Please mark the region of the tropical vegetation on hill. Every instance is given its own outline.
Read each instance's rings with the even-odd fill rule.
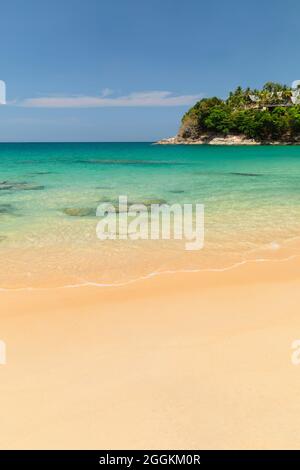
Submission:
[[[215,134],[225,136],[230,134],[241,135],[260,141],[284,141],[291,142],[300,140],[300,86],[296,89],[276,83],[267,82],[261,90],[239,87],[229,94],[228,98],[224,100],[216,97],[201,99],[183,116],[179,136],[184,139],[197,139],[204,135]]]

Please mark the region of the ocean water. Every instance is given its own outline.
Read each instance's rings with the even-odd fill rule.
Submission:
[[[79,284],[93,282],[101,285],[127,282],[143,276],[165,271],[226,269],[238,263],[253,259],[263,259],[284,256],[286,248],[300,236],[300,147],[267,147],[160,146],[149,143],[53,143],[27,144],[0,144],[0,250],[1,260],[0,287],[12,287]],[[99,240],[96,235],[96,207],[102,200],[115,201],[119,195],[127,195],[130,201],[142,202],[160,198],[169,203],[201,203],[205,205],[205,242],[202,250],[187,252],[182,241],[166,240]],[[65,209],[84,209],[82,216],[69,216]]]

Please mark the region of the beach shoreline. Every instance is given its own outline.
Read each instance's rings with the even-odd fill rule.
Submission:
[[[226,136],[215,134],[211,135],[203,135],[196,139],[188,138],[184,138],[177,135],[173,137],[165,138],[154,143],[160,145],[201,145],[224,146],[300,146],[300,141],[260,141],[253,139],[248,138],[242,135],[228,135]]]
[[[121,287],[102,288],[89,286],[72,288],[0,291],[1,330],[0,337],[7,344],[7,365],[0,366],[2,422],[5,431],[1,437],[0,448],[12,449],[49,448],[174,449],[225,448],[297,448],[300,425],[297,416],[300,381],[299,369],[291,363],[291,342],[300,336],[300,321],[297,306],[300,300],[298,258],[292,257],[284,261],[251,262],[223,272],[162,274]]]
[[[300,429],[298,421],[299,371],[291,362],[292,342],[300,336],[299,303],[299,266],[300,254],[299,231],[299,157],[297,148],[257,147],[253,148],[171,147],[146,144],[76,144],[26,145],[1,146],[2,189],[1,196],[1,254],[4,267],[0,276],[0,340],[6,344],[7,365],[0,365],[2,433],[0,443],[1,449],[146,449],[297,448]],[[98,240],[96,209],[100,201],[114,201],[119,194],[128,195],[129,200],[143,202],[159,198],[170,204],[205,203],[205,241],[203,250],[187,252],[180,240]]]

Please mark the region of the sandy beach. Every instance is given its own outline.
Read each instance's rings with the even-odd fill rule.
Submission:
[[[74,469],[105,465],[134,469],[153,464],[243,466],[243,462],[295,464],[297,457],[276,451],[300,449],[300,78],[295,61],[299,53],[299,24],[300,2],[253,1],[250,6],[234,0],[212,2],[144,1],[14,0],[2,3],[0,103],[0,470],[8,470],[11,464],[42,468],[42,461]],[[222,452],[218,450],[273,450],[277,452]]]
[[[1,449],[95,449],[99,448],[118,449],[244,449],[297,448],[300,430],[299,411],[300,369],[291,362],[291,342],[300,337],[300,319],[299,315],[300,291],[299,259],[295,257],[285,261],[251,262],[224,272],[214,273],[182,273],[161,275],[124,286],[108,288],[89,287],[0,291],[1,337],[7,344],[7,364],[0,366],[1,392],[1,419],[2,429],[0,445]]]

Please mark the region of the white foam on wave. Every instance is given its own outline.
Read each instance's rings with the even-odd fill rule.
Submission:
[[[273,241],[268,245],[269,249],[274,250],[274,251],[279,249],[281,246],[280,244],[275,241]]]
[[[26,287],[14,288],[0,287],[0,291],[29,291],[44,290],[65,289],[85,287],[113,288],[122,287],[155,277],[157,276],[190,273],[213,272],[220,272],[218,273],[229,271],[243,265],[250,263],[277,262],[285,262],[300,257],[300,255],[292,255],[288,257],[279,259],[261,258],[243,260],[227,267],[221,268],[212,268],[198,269],[200,268],[190,269],[169,270],[161,271],[155,271],[139,277],[122,282],[108,283],[101,283],[94,281],[87,281],[83,280],[82,282],[74,284],[67,284],[62,286],[44,287],[31,287],[33,286]]]

